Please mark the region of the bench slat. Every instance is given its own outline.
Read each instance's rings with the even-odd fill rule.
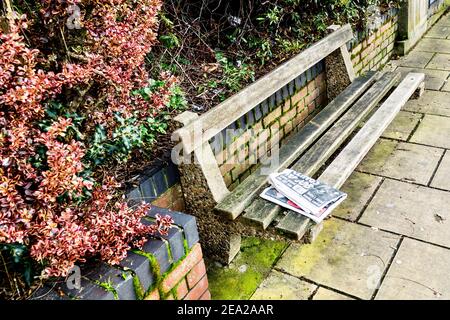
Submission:
[[[400,79],[400,73],[385,73],[383,77],[372,86],[331,128],[303,155],[300,158],[290,169],[312,176],[349,136],[355,130],[358,125],[379,103],[383,98]]]
[[[273,203],[258,197],[254,199],[254,200],[250,205],[245,211],[243,217],[246,223],[252,224],[262,229],[266,229],[273,220],[278,214],[282,212],[283,208],[280,206],[274,206]]]
[[[287,210],[286,216],[282,218],[276,227],[279,233],[284,234],[288,237],[297,240],[302,239],[307,231],[310,224],[310,219],[297,213],[293,214],[290,210]]]
[[[320,168],[357,127],[360,122],[364,119],[400,79],[400,73],[387,73],[378,81],[352,106],[348,112],[341,117],[332,127],[291,167],[294,170],[310,176],[314,175]],[[294,239],[299,240],[299,236],[303,236],[305,227],[309,219],[304,217],[299,218],[299,214],[289,210],[287,214],[275,227],[283,233],[291,235]],[[287,225],[288,229],[285,229]]]
[[[346,111],[351,104],[371,85],[376,81],[378,74],[373,72],[357,79],[330,103],[317,115],[301,129],[290,138],[280,149],[278,161],[273,163],[278,163],[278,166],[272,166],[271,171],[274,172],[287,167],[317,139],[342,113]],[[258,168],[255,172],[248,177],[241,183],[214,208],[219,212],[223,214],[230,219],[234,219],[239,216],[261,190],[262,187],[266,184],[268,175],[267,168]]]
[[[347,24],[324,38],[280,66],[266,75],[204,114],[197,120],[190,124],[174,132],[175,137],[182,140],[184,150],[188,155],[196,148],[208,141],[234,121],[244,115],[257,105],[266,99],[308,69],[345,44],[353,38],[351,26]],[[201,136],[195,138],[196,130],[200,130]]]
[[[367,153],[372,147],[403,106],[408,100],[424,80],[424,73],[409,73],[370,119],[366,122],[364,126],[353,138],[349,143],[326,169],[322,174],[319,180],[338,188],[343,184]]]

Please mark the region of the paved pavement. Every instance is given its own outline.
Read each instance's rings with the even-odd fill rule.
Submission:
[[[324,223],[324,229],[314,243],[309,245],[290,245],[253,294],[252,299],[450,299],[450,14],[446,14],[407,56],[397,61],[398,70],[403,72],[416,71],[426,73],[426,91],[420,99],[410,100],[342,188],[350,195],[345,203],[333,213],[333,217]]]

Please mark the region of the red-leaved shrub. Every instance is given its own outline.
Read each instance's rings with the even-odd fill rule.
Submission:
[[[120,124],[115,118],[135,119],[135,125],[156,116],[167,103],[175,79],[167,75],[162,75],[165,84],[152,91],[147,99],[132,93],[148,85],[148,75],[145,69],[145,57],[155,43],[158,11],[161,5],[160,0],[70,0],[40,0],[34,11],[20,17],[10,12],[7,25],[0,26],[0,243],[19,243],[28,246],[31,257],[43,265],[42,276],[61,276],[66,274],[76,262],[84,262],[87,257],[96,256],[114,265],[124,258],[131,246],[141,246],[149,234],[166,233],[172,222],[170,217],[158,217],[153,225],[145,225],[140,222],[150,205],[144,204],[130,209],[123,198],[117,196],[119,187],[114,178],[106,176],[86,158],[94,128],[100,124],[110,138]],[[69,116],[48,117],[47,112],[51,101],[57,101],[69,111],[83,116],[82,131],[78,136],[73,135],[74,120]],[[79,5],[80,29],[70,30],[64,27],[74,10],[67,10],[74,5]]]

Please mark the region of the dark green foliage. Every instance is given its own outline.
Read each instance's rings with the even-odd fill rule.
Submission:
[[[7,273],[16,273],[20,274],[25,282],[29,286],[32,282],[32,278],[34,273],[33,268],[33,263],[29,255],[28,249],[25,245],[21,244],[0,244],[0,254],[2,258],[0,271]]]

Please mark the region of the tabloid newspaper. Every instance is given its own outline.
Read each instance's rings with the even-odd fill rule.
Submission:
[[[299,213],[311,219],[317,223],[321,222],[337,206],[347,197],[347,194],[321,182],[290,169],[287,169],[280,173],[275,173],[270,175],[269,180],[272,186],[265,189],[260,196],[265,199],[291,210]]]

